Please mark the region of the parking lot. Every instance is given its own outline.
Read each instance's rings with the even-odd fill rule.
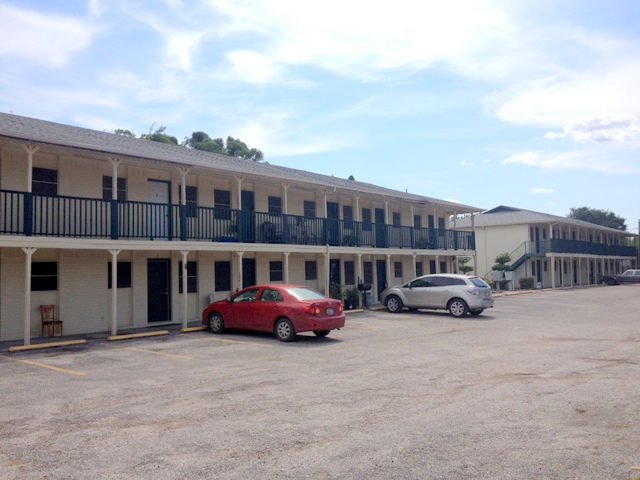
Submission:
[[[380,310],[348,315],[346,327],[322,339],[306,333],[288,345],[267,334],[232,332],[217,336],[205,331],[185,333],[173,329],[168,336],[113,342],[94,335],[83,345],[16,353],[0,348],[0,479],[210,479],[284,478],[451,479],[640,479],[640,286],[602,286],[501,296],[482,316],[457,319],[440,312],[391,314]]]

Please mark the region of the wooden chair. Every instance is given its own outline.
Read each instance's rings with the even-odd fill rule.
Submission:
[[[46,326],[47,330],[47,336],[51,337],[55,335],[56,328],[57,326],[61,336],[63,336],[63,321],[56,318],[55,309],[55,305],[40,305],[41,319],[41,334],[44,334],[45,328]]]

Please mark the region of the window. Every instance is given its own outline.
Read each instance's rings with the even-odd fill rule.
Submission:
[[[117,262],[117,288],[131,288],[132,284],[132,275],[131,262]],[[112,289],[112,262],[108,262],[108,289]]]
[[[351,206],[344,205],[343,208],[343,212],[344,228],[349,229],[353,229],[353,207]]]
[[[402,262],[394,262],[394,275],[396,278],[400,278],[403,276],[402,267]]]
[[[103,176],[103,182],[102,180],[103,190],[103,200],[112,200],[112,177],[108,176]],[[117,200],[126,201],[126,178],[117,177]]]
[[[56,291],[58,288],[58,273],[57,269],[58,267],[57,262],[32,262],[31,283],[31,291]]]
[[[32,171],[32,193],[40,195],[57,195],[57,171],[53,169],[50,169],[34,167]]]
[[[185,190],[186,192],[186,213],[187,217],[197,218],[197,210],[198,200],[197,187],[193,186],[186,186]],[[179,201],[182,205],[182,187],[179,190]]]
[[[214,264],[215,287],[215,291],[231,291],[231,261],[216,261]]]
[[[423,263],[421,262],[416,262],[416,276],[420,277],[420,276],[424,275],[423,267]]]
[[[362,208],[362,216],[363,230],[367,231],[371,231],[372,229],[372,222],[371,209],[369,208]]]
[[[543,268],[544,272],[547,272],[548,270],[547,261],[544,261],[543,264]]]
[[[441,218],[438,218],[438,228],[442,230],[446,229],[445,228],[445,220],[442,216]]]
[[[401,226],[401,216],[399,212],[393,212],[392,217],[393,226],[397,227]]]
[[[414,227],[417,228],[422,228],[421,217],[420,215],[414,215]]]
[[[283,299],[279,291],[271,289],[264,289],[261,294],[260,299],[260,301],[283,301]]]
[[[317,280],[317,262],[315,261],[306,261],[305,264],[305,279],[308,280]]]
[[[214,214],[215,218],[222,219],[231,219],[231,192],[227,190],[219,190],[215,189],[214,192],[214,205],[215,209]]]
[[[187,293],[197,293],[197,261],[187,261],[186,267],[187,273]],[[179,273],[179,294],[183,294],[183,268],[182,263],[180,260],[178,269]]]
[[[316,206],[314,201],[304,201],[304,217],[309,218],[315,218],[316,216]]]
[[[353,261],[345,261],[344,264],[345,284],[348,285],[355,285],[355,265]]]
[[[268,213],[274,215],[278,215],[282,214],[282,200],[280,197],[270,196],[268,198]]]
[[[270,261],[269,263],[270,281],[283,281],[283,261]]]
[[[430,272],[428,273],[432,274],[436,273],[436,261],[434,260],[430,260],[429,263]]]

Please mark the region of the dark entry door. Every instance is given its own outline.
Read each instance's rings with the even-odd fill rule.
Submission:
[[[376,208],[375,213],[376,247],[381,248],[387,248],[387,225],[385,225],[385,214],[384,209]]]
[[[253,191],[241,190],[241,208],[239,213],[238,211],[238,233],[239,241],[244,242],[255,242],[255,221],[254,217],[255,205],[255,197]]]
[[[148,259],[148,277],[147,281],[148,287],[148,322],[165,322],[170,321],[170,259]]]
[[[386,287],[387,280],[386,275],[386,264],[385,260],[376,260],[377,287],[378,298],[380,298],[380,294]]]
[[[334,283],[340,285],[341,285],[340,268],[340,259],[330,259],[330,266],[329,277],[330,283]]]
[[[256,284],[256,263],[255,259],[251,258],[242,258],[242,288],[248,287]]]
[[[331,245],[340,245],[339,236],[339,206],[337,202],[327,202],[327,226],[326,230],[327,234],[327,243]]]

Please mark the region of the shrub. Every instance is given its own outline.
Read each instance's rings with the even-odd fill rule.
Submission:
[[[532,277],[525,277],[519,279],[519,284],[521,289],[533,289],[534,287],[534,278]]]

